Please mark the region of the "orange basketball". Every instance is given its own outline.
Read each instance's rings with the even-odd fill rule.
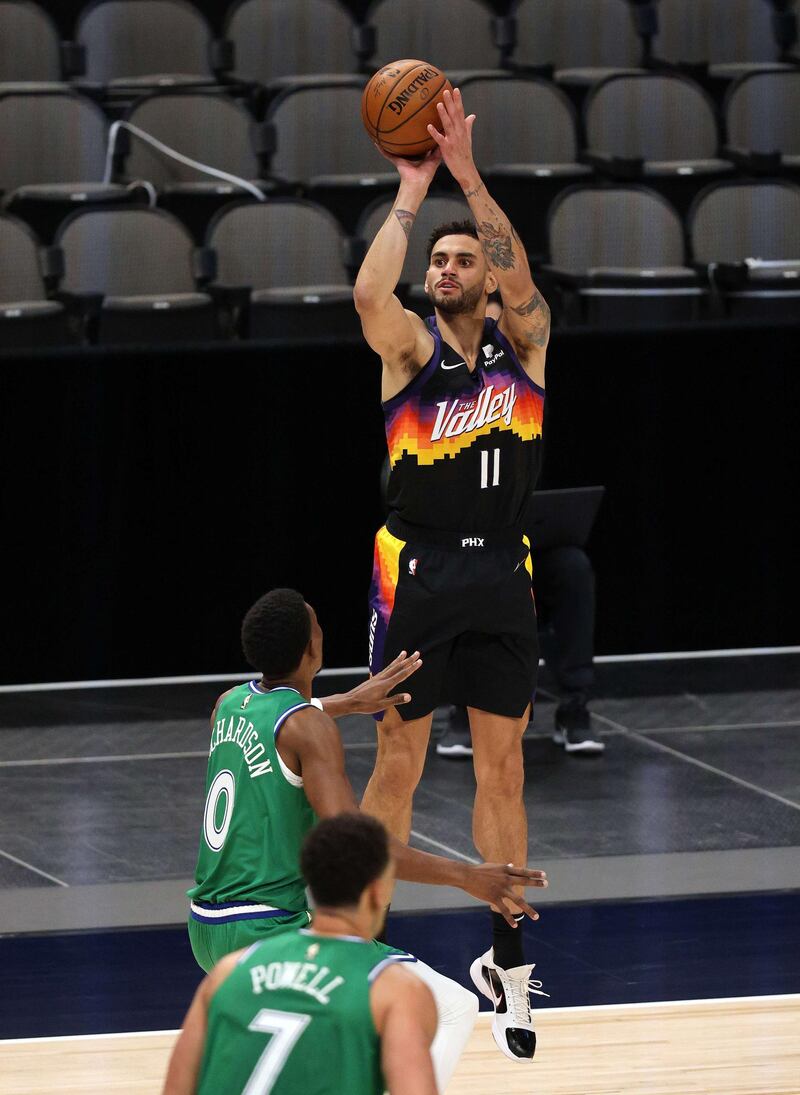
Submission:
[[[370,138],[389,154],[409,158],[419,158],[436,145],[427,131],[427,124],[433,124],[440,129],[436,104],[441,101],[445,90],[453,91],[451,84],[437,67],[425,61],[404,59],[386,65],[373,75],[364,90],[361,104],[362,120]]]

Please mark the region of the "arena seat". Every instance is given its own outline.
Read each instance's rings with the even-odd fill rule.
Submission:
[[[417,0],[377,0],[368,10],[368,20],[375,27],[377,55],[382,64],[400,58],[433,59],[456,87],[471,71],[493,70],[501,66],[501,54],[494,33],[493,11],[481,0],[449,0],[445,3],[420,4]]]
[[[226,37],[235,45],[235,78],[265,85],[273,93],[294,85],[299,79],[308,83],[312,77],[319,76],[329,83],[334,75],[354,75],[371,52],[370,34],[355,23],[350,12],[337,0],[240,0],[230,8],[226,18]]]
[[[95,103],[72,92],[0,96],[0,188],[3,193],[3,205],[30,222],[45,242],[49,241],[56,226],[76,204],[93,204],[125,200],[129,195],[125,187],[103,181],[109,124],[104,114]]]
[[[127,113],[126,121],[182,155],[209,167],[243,179],[265,193],[275,188],[264,179],[262,129],[240,103],[222,96],[175,89],[138,100]],[[159,205],[173,212],[192,229],[198,242],[202,240],[211,216],[232,198],[248,192],[233,182],[214,177],[159,150],[137,135],[121,130],[120,141],[127,149],[124,161],[125,176],[131,180],[146,180],[158,189]]]
[[[352,286],[345,261],[347,240],[335,218],[325,208],[304,199],[277,199],[262,203],[237,203],[221,211],[210,224],[206,244],[216,260],[214,284],[219,291],[238,292],[243,303],[240,319],[240,333],[255,338],[281,338],[328,341],[332,338],[358,334],[359,326],[352,298]]]
[[[654,52],[659,58],[700,71],[707,68],[710,76],[718,80],[730,81],[751,71],[767,68],[784,67],[780,61],[781,48],[774,33],[773,11],[769,0],[658,0],[659,31],[653,42]]]
[[[196,288],[197,255],[188,231],[174,217],[163,210],[131,207],[78,212],[67,218],[57,234],[56,244],[62,252],[64,274],[59,288],[82,304],[90,336],[100,343],[124,343],[206,341],[219,336],[213,299]]]
[[[732,172],[732,164],[719,156],[720,142],[713,102],[703,89],[680,75],[631,74],[613,76],[594,87],[586,101],[583,115],[587,147],[585,158],[597,171],[617,180],[639,179],[658,190],[682,212],[686,211],[694,195],[711,180],[720,178]]]
[[[366,133],[361,120],[360,108],[363,78],[351,77],[347,83],[313,84],[284,91],[271,104],[265,119],[265,126],[275,146],[270,161],[270,173],[279,184],[293,183],[299,185],[308,197],[323,204],[335,214],[349,233],[352,229],[361,210],[374,194],[396,188],[398,181],[397,171],[379,155]]]
[[[55,90],[64,89],[61,45],[56,27],[50,16],[36,4],[25,0],[0,0],[0,93],[31,91]]]
[[[197,8],[185,0],[92,0],[79,15],[76,28],[76,41],[86,49],[86,77],[112,92],[172,85],[207,85],[216,83],[216,71],[226,68],[225,50],[214,40],[208,24]]]
[[[711,280],[720,293],[727,315],[755,318],[796,318],[800,309],[800,186],[784,180],[734,181],[709,187],[698,196],[690,211],[688,221],[691,251],[696,264],[709,268]]]
[[[545,211],[554,197],[566,186],[591,175],[591,169],[577,161],[578,139],[574,107],[560,89],[541,79],[503,74],[469,77],[461,84],[467,113],[476,113],[478,121],[472,133],[476,163],[488,182],[492,194],[513,222],[532,254],[542,255],[546,248]],[[513,116],[515,125],[507,125]]]
[[[800,170],[800,71],[773,71],[748,74],[731,85],[725,104],[725,120],[729,153],[740,166],[751,173],[785,171],[796,175]]]
[[[694,319],[706,294],[697,273],[687,265],[682,223],[676,211],[660,195],[639,185],[608,187],[570,187],[553,203],[548,220],[550,263],[544,270],[553,278],[561,293],[561,314],[567,323],[637,326]]]
[[[38,240],[27,225],[13,217],[0,214],[0,349],[49,346],[63,344],[74,340],[68,328],[66,311],[61,303],[48,299],[42,267],[42,251]]]
[[[516,23],[516,48],[513,58],[515,64],[527,67],[555,69],[555,81],[569,88],[579,98],[582,91],[598,81],[618,71],[637,71],[641,58],[641,46],[627,0],[518,0],[513,12]]]

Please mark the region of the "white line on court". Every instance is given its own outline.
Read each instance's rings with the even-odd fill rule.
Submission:
[[[0,694],[32,692],[63,691],[222,682],[229,681],[245,681],[252,678],[252,670],[232,673],[134,678],[97,679],[93,680],[31,683],[0,685]],[[779,647],[737,648],[709,650],[658,652],[633,654],[601,655],[594,658],[595,663],[604,664],[709,659],[770,656],[800,653],[800,646],[777,646]],[[368,666],[324,668],[316,675],[321,678],[358,675],[365,676],[368,672]]]
[[[800,994],[766,994],[761,996],[750,996],[644,1002],[615,1004],[583,1005],[564,1007],[535,1008],[534,1015],[554,1015],[579,1012],[604,1012],[624,1010],[639,1010],[717,1005],[735,1006],[762,1003],[777,1003],[800,1002]],[[135,1038],[176,1036],[180,1031],[176,1029],[161,1030],[90,1034],[67,1036],[34,1037],[0,1040],[0,1047],[30,1044],[73,1042],[120,1038]],[[477,1021],[487,1023],[493,1019],[491,1013],[486,1011],[479,1014]]]
[[[46,758],[0,760],[0,769],[9,768],[66,765],[90,763],[109,763],[147,761],[171,759],[189,759],[206,758],[209,754],[207,750],[113,755],[115,754]],[[355,742],[343,744],[344,750],[373,749],[377,747],[375,742]]]
[[[605,723],[621,734],[638,741],[656,750],[672,756],[694,766],[726,779],[740,786],[774,800],[795,810],[800,810],[800,803],[796,802],[708,763],[651,738],[646,733],[630,729],[612,719],[607,716],[592,712],[592,717],[601,722]],[[657,732],[654,728],[653,733]]]
[[[67,883],[23,860],[1,849],[0,850],[0,855],[14,863],[23,867],[51,881],[64,888],[70,888]]]
[[[456,850],[441,842],[412,829],[410,835],[459,859],[474,864],[480,864],[480,860],[469,856]]]
[[[678,733],[682,731],[701,732],[720,730],[735,730],[787,728],[800,728],[800,720],[778,720],[774,721],[761,721],[757,722],[706,724],[679,726],[681,725],[643,729],[639,728],[637,732],[647,734]]]

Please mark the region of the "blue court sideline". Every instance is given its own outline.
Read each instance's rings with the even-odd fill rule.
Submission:
[[[546,906],[540,922],[526,927],[529,953],[551,999],[535,998],[545,1007],[800,993],[800,891],[697,898]],[[5,974],[0,1006],[0,1039],[167,1029],[178,1027],[199,979],[184,927],[0,937],[0,966]],[[392,944],[411,950],[439,970],[465,983],[470,962],[487,944],[486,912],[479,909],[393,915],[390,935]]]

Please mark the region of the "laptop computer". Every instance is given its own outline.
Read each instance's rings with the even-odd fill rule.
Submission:
[[[534,550],[566,546],[584,546],[594,523],[605,489],[602,485],[585,487],[538,491],[533,492],[526,522],[526,530]]]

